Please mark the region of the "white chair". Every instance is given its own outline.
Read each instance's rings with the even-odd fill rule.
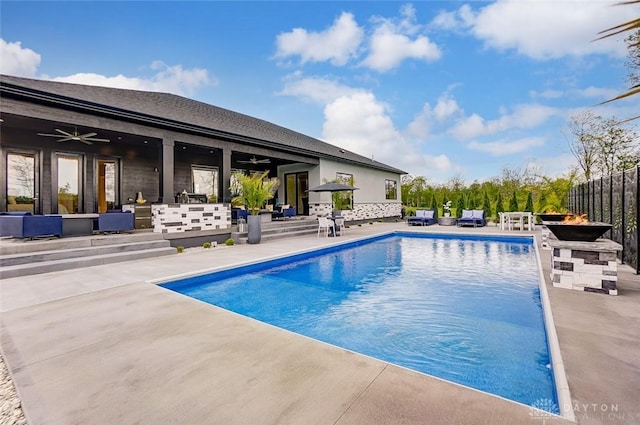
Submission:
[[[336,234],[342,235],[345,229],[345,220],[342,216],[341,218],[335,218],[334,221],[335,225],[335,229],[339,232]]]
[[[329,229],[333,229],[333,234],[335,234],[335,226],[334,222],[326,217],[318,217],[318,232],[317,236],[320,237],[320,232],[325,229],[326,233],[325,237],[329,237]]]

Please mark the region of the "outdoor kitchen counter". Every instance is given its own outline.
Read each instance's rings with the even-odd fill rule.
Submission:
[[[187,204],[152,204],[152,222],[154,232],[161,233],[175,233],[197,231],[226,229],[231,227],[231,207],[225,204],[193,203]]]

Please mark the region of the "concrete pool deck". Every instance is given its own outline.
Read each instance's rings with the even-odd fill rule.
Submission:
[[[184,254],[4,280],[0,282],[1,350],[16,385],[30,424],[108,424],[428,424],[537,424],[572,423],[522,405],[340,349],[228,312],[156,286],[149,281],[297,252],[395,229],[408,230],[404,223],[378,223],[349,228],[341,238],[298,237],[252,245],[220,246],[205,251],[189,250]],[[549,284],[549,250],[540,253],[576,419],[581,424],[640,424],[640,278],[627,266],[620,266],[618,297],[552,288]],[[529,234],[525,232],[502,232],[494,227],[477,228],[435,227],[409,227],[413,231],[479,234]]]

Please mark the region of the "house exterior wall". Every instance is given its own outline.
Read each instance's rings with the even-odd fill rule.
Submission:
[[[360,188],[353,193],[353,210],[343,210],[342,215],[349,221],[367,220],[400,216],[402,204],[400,186],[400,174],[329,160],[321,160],[317,170],[317,178],[312,179],[310,174],[311,187],[336,179],[336,173],[349,174],[353,176],[355,187]],[[310,192],[310,216],[321,216],[330,215],[332,201],[330,193],[316,193]],[[397,199],[386,199],[385,180],[392,180],[397,182]]]

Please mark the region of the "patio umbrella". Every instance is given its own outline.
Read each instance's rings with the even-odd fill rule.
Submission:
[[[359,188],[340,183],[329,182],[331,183],[326,183],[316,187],[309,189],[308,188],[308,192],[329,192],[333,193],[334,192],[349,191],[358,190]],[[332,210],[334,209],[333,198],[332,199]]]

